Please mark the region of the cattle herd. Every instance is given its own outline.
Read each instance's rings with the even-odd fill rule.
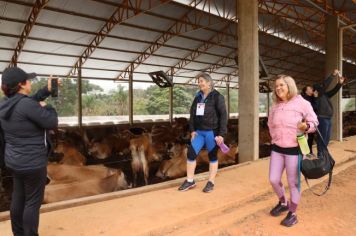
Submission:
[[[58,130],[52,133],[53,149],[48,166],[48,183],[45,190],[44,203],[49,203],[121,190],[185,176],[186,172],[186,166],[187,148],[190,142],[190,136],[187,118],[175,118],[173,123],[157,124],[142,124],[142,127],[90,127],[80,130],[71,128]],[[238,163],[238,129],[237,120],[229,120],[228,134],[224,142],[230,145],[230,151],[225,154],[219,150],[217,155],[220,167]],[[270,156],[270,140],[266,118],[260,118],[260,157]],[[344,135],[356,135],[356,112],[350,112],[344,118]],[[206,171],[209,163],[207,150],[202,150],[197,159],[197,170]],[[4,199],[11,190],[10,178],[4,176],[5,190],[2,190],[2,184],[0,184],[0,191],[7,194],[1,194]],[[0,212],[8,207],[0,205]]]

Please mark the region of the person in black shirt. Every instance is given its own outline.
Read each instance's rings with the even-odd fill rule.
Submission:
[[[224,97],[218,91],[214,89],[212,77],[205,73],[201,73],[196,77],[198,80],[198,85],[200,89],[193,101],[190,111],[190,119],[189,124],[191,135],[191,145],[188,149],[187,158],[187,180],[179,187],[178,191],[186,191],[196,186],[194,179],[194,175],[196,164],[196,159],[203,146],[207,147],[210,162],[209,167],[209,180],[203,190],[203,192],[210,192],[213,190],[215,177],[217,173],[218,167],[217,151],[218,149],[217,144],[219,145],[224,142],[224,137],[227,132],[227,115]]]
[[[329,76],[327,78],[322,84],[314,84],[313,87],[315,91],[314,93],[315,99],[316,112],[318,119],[319,123],[318,128],[326,145],[328,145],[330,139],[331,133],[332,121],[333,111],[333,107],[329,99],[335,95],[339,91],[342,86],[344,82],[345,78],[340,75],[339,71],[336,68],[333,73]],[[336,79],[338,79],[338,82],[332,90],[326,91],[331,82]],[[318,154],[321,149],[323,144],[319,137],[317,140],[317,144]]]
[[[40,90],[33,96],[28,96],[31,92],[31,79],[36,78],[36,73],[28,74],[18,67],[6,68],[2,75],[2,81],[1,88],[6,97],[0,103],[0,120],[4,135],[5,143],[5,163],[7,168],[11,171],[13,178],[13,190],[10,211],[12,230],[15,236],[25,235],[27,236],[38,235],[39,215],[39,211],[43,198],[46,181],[48,148],[46,130],[57,128],[58,122],[58,117],[55,109],[45,103],[43,100],[50,95],[51,89],[51,79],[48,80],[48,86]]]
[[[312,86],[305,86],[302,90],[301,94],[304,99],[310,102],[312,106],[315,113],[316,113],[316,104],[314,94],[314,90]],[[314,137],[314,133],[308,133],[308,144],[310,151],[311,154],[313,154],[312,145],[313,145]]]

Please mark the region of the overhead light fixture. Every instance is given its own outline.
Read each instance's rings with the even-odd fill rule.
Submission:
[[[154,71],[156,72],[152,72],[148,73],[151,78],[152,78],[153,82],[157,84],[159,87],[164,88],[169,87],[173,87],[174,83],[173,85],[172,77],[171,79],[165,72],[161,71]]]

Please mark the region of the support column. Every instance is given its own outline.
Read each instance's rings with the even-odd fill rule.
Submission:
[[[77,82],[78,100],[78,126],[80,131],[82,131],[82,71],[81,64],[78,68],[78,77]]]
[[[129,94],[129,124],[132,125],[133,123],[133,63],[131,66],[131,69],[129,73],[129,92],[128,90]]]
[[[173,87],[169,87],[169,120],[171,124],[173,121]]]
[[[228,82],[226,83],[227,95],[227,106],[226,104],[227,108],[227,111],[228,119],[230,119],[230,82]]]
[[[267,92],[266,96],[267,98],[267,118],[269,116],[270,110],[270,92]]]
[[[342,38],[339,38],[339,21],[338,16],[331,15],[327,15],[326,20],[326,53],[325,76],[330,75],[334,69],[338,69],[342,72]],[[341,108],[342,93],[341,88],[340,92],[330,99],[334,110],[334,113],[332,119],[332,128],[331,139],[336,139],[334,140],[342,141],[342,106]],[[334,80],[327,89],[328,91],[335,86],[338,80]]]
[[[239,163],[243,162],[257,160],[259,157],[259,110],[258,106],[259,102],[259,90],[258,86],[259,78],[259,58],[258,35],[258,0],[237,0],[238,24],[238,43],[239,91],[239,98],[238,102],[239,112],[239,144]]]

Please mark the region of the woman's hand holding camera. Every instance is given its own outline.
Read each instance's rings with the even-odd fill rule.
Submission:
[[[338,69],[334,69],[333,73],[331,74],[334,76],[341,76],[339,70]]]
[[[58,79],[60,78],[54,77],[52,76],[54,75],[50,75],[47,81],[47,85],[49,93],[50,92],[52,92],[52,80],[57,80],[58,82],[58,86],[61,86],[62,84],[62,80]]]
[[[51,92],[52,88],[52,81],[53,77],[54,76],[50,75],[47,81],[47,87],[49,92]]]
[[[342,76],[339,70],[335,69],[332,74],[333,76],[337,76],[339,80],[339,83],[342,84],[344,83],[345,79],[346,78]]]

